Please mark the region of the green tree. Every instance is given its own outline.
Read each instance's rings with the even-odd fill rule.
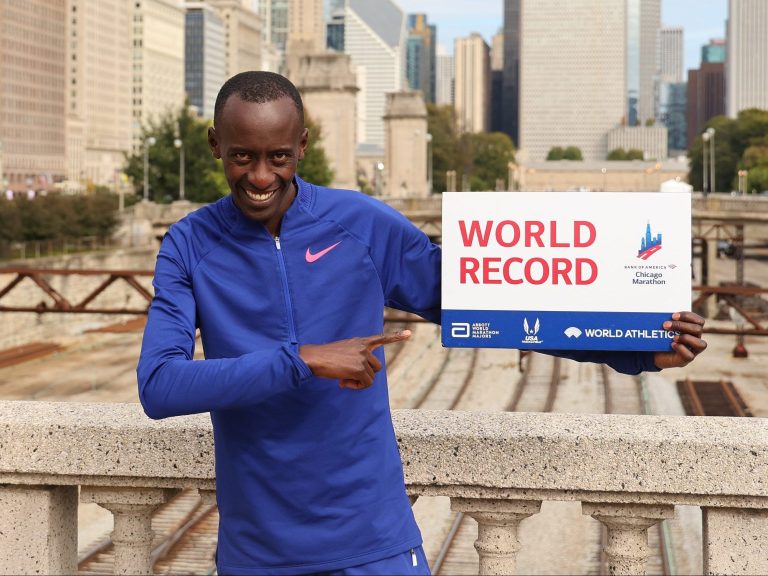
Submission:
[[[305,111],[305,126],[309,132],[308,146],[305,151],[304,159],[299,164],[297,171],[298,175],[303,179],[314,184],[322,186],[328,186],[333,180],[334,174],[329,165],[322,143],[322,131],[320,125],[314,122]]]
[[[175,113],[168,113],[142,129],[142,142],[146,142],[149,137],[155,137],[156,143],[149,148],[149,199],[163,204],[179,198],[179,184],[180,150],[174,146],[174,140],[181,139],[184,149],[185,198],[194,202],[211,202],[227,194],[229,190],[224,181],[215,175],[221,171],[218,161],[213,158],[207,140],[207,134],[210,123],[191,115],[188,105]],[[125,172],[133,183],[136,194],[141,197],[143,193],[143,159],[145,150],[141,149],[127,157]]]
[[[646,118],[645,125],[647,127],[651,127],[655,125],[655,119],[653,118],[648,118],[647,120]]]
[[[607,161],[622,161],[627,159],[627,151],[622,148],[618,148],[611,150],[607,156]]]
[[[583,161],[583,156],[581,151],[579,147],[573,146],[569,146],[563,150],[563,160]]]
[[[644,154],[642,150],[634,148],[632,148],[626,151],[626,160],[644,160]]]
[[[564,159],[564,150],[561,146],[556,146],[551,148],[547,156],[546,161],[556,161]]]
[[[515,153],[512,141],[507,134],[497,132],[491,133],[469,133],[462,135],[460,147],[463,151],[466,160],[463,164],[461,174],[457,176],[460,182],[465,173],[468,177],[471,189],[481,191],[495,190],[496,179],[507,180],[509,163],[514,161]]]
[[[740,112],[735,120],[722,116],[714,117],[708,121],[705,128],[715,128],[715,138],[714,142],[716,190],[722,192],[736,189],[738,185],[738,169],[750,169],[749,188],[761,189],[753,184],[753,171],[755,171],[755,184],[759,184],[761,169],[764,165],[761,151],[768,133],[768,110],[751,109]],[[688,180],[694,189],[701,190],[703,186],[703,140],[700,134],[690,145],[688,153],[690,169]],[[711,142],[706,142],[708,155]]]
[[[433,191],[442,192],[446,190],[446,171],[451,170],[457,170],[457,182],[461,181],[458,174],[460,170],[459,161],[459,138],[457,133],[454,108],[448,105],[442,106],[427,103],[428,123],[428,131],[432,136]]]

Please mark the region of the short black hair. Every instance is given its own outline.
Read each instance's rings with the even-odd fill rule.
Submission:
[[[227,80],[221,88],[217,96],[214,109],[214,125],[219,120],[225,105],[229,98],[234,95],[247,102],[263,103],[275,101],[285,97],[292,99],[299,115],[300,125],[304,127],[304,111],[301,97],[297,89],[292,82],[280,74],[264,71],[246,71],[235,75]]]

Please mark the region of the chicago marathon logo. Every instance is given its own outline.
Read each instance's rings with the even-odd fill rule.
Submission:
[[[646,261],[651,256],[662,248],[662,235],[660,231],[656,236],[652,235],[650,222],[648,223],[646,229],[645,235],[641,240],[641,245],[637,257]]]
[[[539,339],[537,335],[540,329],[540,322],[538,318],[536,318],[533,328],[531,328],[528,322],[527,318],[524,318],[523,325],[524,330],[526,335],[522,343],[529,344],[542,344],[543,340]]]

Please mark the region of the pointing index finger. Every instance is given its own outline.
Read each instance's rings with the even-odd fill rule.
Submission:
[[[403,330],[398,332],[389,334],[382,334],[368,337],[364,339],[367,347],[372,350],[381,346],[405,340],[407,340],[412,334],[410,330]]]

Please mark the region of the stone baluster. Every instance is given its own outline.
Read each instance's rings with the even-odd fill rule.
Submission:
[[[702,511],[703,519],[703,562],[704,574],[731,574],[735,575],[758,574],[768,574],[768,509],[745,509],[704,507]]]
[[[674,507],[663,505],[659,506],[642,504],[615,504],[582,502],[582,513],[598,520],[608,528],[608,540],[605,550],[608,561],[608,574],[613,575],[645,575],[647,560],[649,554],[647,529],[663,519],[674,517]]]
[[[469,515],[478,522],[478,537],[475,543],[475,547],[479,555],[479,575],[507,575],[516,573],[516,560],[520,545],[517,536],[518,526],[522,520],[540,511],[541,501],[451,498],[451,509]]]
[[[77,521],[78,491],[77,486],[24,486],[0,485],[0,574],[74,574],[77,570]]]
[[[150,558],[154,534],[151,528],[152,514],[157,507],[166,502],[173,491],[160,488],[125,488],[83,487],[81,491],[81,502],[96,503],[113,513],[114,521],[114,529],[111,536],[115,551],[114,574],[126,574],[147,575],[153,573]]]

